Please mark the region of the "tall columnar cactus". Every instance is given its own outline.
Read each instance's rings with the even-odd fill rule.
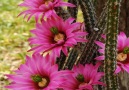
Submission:
[[[89,63],[91,63],[93,60],[94,55],[96,52],[98,47],[93,43],[95,41],[93,40],[98,40],[100,39],[100,35],[105,31],[106,22],[107,10],[107,6],[108,2],[107,2],[104,9],[103,10],[102,14],[101,15],[95,25],[95,26],[92,24],[88,24],[90,25],[88,26],[86,25],[87,27],[93,27],[90,29],[94,29],[92,28],[94,27],[101,29],[99,31],[95,31],[95,29],[91,34],[90,36],[89,34],[89,43],[88,41],[86,45],[84,49],[84,45],[83,47],[82,44],[78,44],[77,46],[72,49],[66,61],[66,65],[65,63],[64,68],[67,68],[72,69],[72,66],[78,62],[78,58],[79,60],[82,64]],[[93,6],[89,4],[92,4],[91,0],[90,2],[86,1],[88,2],[80,2],[79,4],[84,6],[81,6],[81,7],[83,11],[83,13],[84,17],[86,12],[88,16],[89,14],[89,16],[83,18],[86,19],[87,22],[90,23],[90,22],[95,23],[95,17],[94,20],[92,20],[94,15],[91,15],[95,13],[92,13],[88,13],[91,12],[90,10],[92,10],[92,12],[94,11],[94,8],[90,6]],[[85,3],[88,3],[86,4],[88,8],[89,5],[91,8],[90,9],[86,8]],[[86,18],[90,19],[89,20],[88,22]],[[93,17],[92,18],[92,19],[89,18]],[[88,29],[90,28],[86,28]],[[90,56],[89,54],[90,52]],[[86,9],[83,9],[84,8]]]
[[[73,48],[72,49],[69,54],[68,57],[67,59],[66,57],[66,62],[63,67],[63,69],[72,69],[73,67],[74,64],[75,66],[77,59],[77,58],[80,52],[80,50],[77,50],[80,48],[77,48],[77,46]]]
[[[78,6],[79,4],[81,8],[81,10],[82,10],[85,23],[87,29],[86,29],[89,33],[92,32],[92,29],[95,24],[95,15],[94,17],[95,13],[94,15],[95,12],[93,6],[92,1],[88,0],[89,1],[83,0],[80,1],[76,0],[68,0],[68,2],[72,3],[77,6],[75,7],[77,8],[73,8],[69,7],[68,10],[72,17],[77,18]],[[67,69],[72,69],[73,65],[77,62],[77,59],[79,56],[84,47],[84,45],[83,44],[79,44],[77,45],[72,49],[70,51],[68,58],[66,58],[66,60],[64,64],[63,69],[69,68]]]
[[[66,19],[70,17],[70,16],[69,12],[61,7],[56,7],[55,9],[57,14],[65,20]]]
[[[86,31],[88,31],[90,35],[93,31],[93,26],[94,28],[96,19],[95,17],[95,10],[93,4],[94,3],[90,0],[79,0],[81,1],[75,0],[69,0],[69,2],[71,2],[77,6],[75,9],[68,8],[69,12],[70,10],[71,16],[72,16],[76,18],[77,10],[78,4],[79,4],[83,13],[84,20],[86,28]],[[66,64],[64,66],[64,70],[65,68],[72,69],[73,65],[77,63],[78,62],[78,58],[79,58],[83,50],[85,45],[83,44],[79,44],[78,42],[78,45],[73,48],[69,54],[68,58],[66,60]]]
[[[83,51],[79,59],[79,62],[82,64],[91,63],[93,60],[94,56],[97,51],[98,47],[94,44],[96,43],[92,43],[96,40],[99,40],[101,38],[101,34],[105,31],[106,23],[107,23],[106,20],[107,12],[106,14],[107,10],[107,3],[109,2],[107,2],[104,9],[103,10],[103,11],[100,16],[98,20],[93,28],[94,30],[91,34],[90,36],[89,34],[89,39],[86,45],[85,46]],[[97,31],[95,30],[98,29]]]
[[[88,31],[90,34],[92,31],[93,26],[94,28],[95,22],[95,11],[93,6],[92,1],[88,0],[79,0],[81,1],[73,0],[75,1],[69,0],[70,1],[75,4],[78,4],[78,2],[80,6],[83,13],[84,21],[87,29],[85,30]],[[77,46],[72,49],[70,53],[68,59],[67,57],[67,61],[64,67],[65,68],[73,69],[72,68],[72,66],[78,62],[77,60],[79,60],[76,58],[80,57],[81,51],[83,50],[84,46],[83,44],[78,44]],[[77,17],[75,16],[74,16],[75,18]],[[76,12],[75,10],[74,12]]]
[[[68,10],[72,17],[77,18],[77,16],[79,4],[78,0],[68,0],[69,3],[73,3],[76,7],[68,7]]]
[[[95,16],[95,10],[93,4],[94,3],[90,0],[79,0],[79,2],[81,9],[83,13],[84,20],[86,28],[86,30],[90,35],[93,31],[93,28],[95,24],[96,19]]]
[[[109,0],[108,9],[107,25],[106,38],[105,54],[104,66],[105,76],[105,81],[107,85],[106,90],[118,90],[118,86],[117,77],[114,73],[114,72],[116,68],[116,63],[117,49],[116,51],[117,42],[118,26],[119,17],[120,7],[120,0]]]

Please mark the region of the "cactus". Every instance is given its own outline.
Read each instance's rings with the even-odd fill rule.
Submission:
[[[108,2],[107,2],[104,9],[103,10],[103,11],[96,24],[95,23],[95,27],[100,27],[100,31],[96,32],[98,31],[93,32],[91,35],[93,37],[89,37],[90,39],[88,43],[85,45],[89,47],[87,47],[86,47],[84,51],[83,50],[84,48],[84,44],[79,44],[73,48],[69,54],[68,59],[67,57],[66,63],[63,68],[64,69],[69,68],[67,69],[72,69],[72,67],[73,65],[78,63],[79,62],[78,59],[82,61],[80,62],[84,64],[88,62],[84,59],[87,55],[88,57],[87,61],[88,60],[90,63],[93,59],[93,56],[96,51],[97,51],[98,47],[94,45],[96,44],[93,43],[94,40],[99,39],[100,39],[100,35],[105,31],[106,20],[105,22],[106,18],[107,12],[107,6]],[[92,54],[90,56],[86,53],[88,52]],[[85,52],[86,48],[87,48],[87,52]],[[96,49],[91,49],[94,47]],[[95,34],[98,33],[100,34]],[[91,50],[90,52],[88,51]],[[87,9],[86,11],[88,11]],[[89,13],[88,15],[90,15]],[[83,53],[81,52],[83,51]],[[92,59],[91,57],[92,55]]]
[[[93,62],[93,59],[96,52],[97,52],[98,46],[95,45],[95,43],[92,43],[96,40],[99,40],[101,38],[101,34],[105,31],[106,23],[107,8],[107,7],[108,1],[105,5],[105,9],[104,7],[103,11],[100,16],[94,27],[95,30],[97,27],[98,31],[96,31],[94,30],[89,37],[89,41],[88,42],[85,46],[83,51],[79,59],[79,62],[82,64],[90,63]]]
[[[72,3],[77,6],[73,8],[72,7],[68,7],[68,10],[72,17],[74,17],[76,20],[77,16],[78,10],[79,5],[78,0],[68,0],[69,3]]]
[[[105,54],[104,67],[105,77],[105,81],[107,85],[108,86],[104,89],[109,90],[118,90],[118,86],[117,77],[118,76],[114,75],[114,72],[116,68],[116,58],[117,52],[116,48],[117,42],[118,26],[119,17],[120,7],[120,0],[109,0],[108,9],[107,25],[106,38]]]
[[[90,35],[93,31],[93,28],[95,24],[96,19],[95,14],[95,10],[93,4],[91,0],[79,0],[79,4],[83,13],[84,20],[86,28],[86,30]]]
[[[76,47],[72,49],[68,56],[68,58],[66,58],[66,63],[64,64],[63,69],[72,69],[72,68],[75,63],[79,53],[78,47],[77,49]]]
[[[65,57],[62,52],[60,59],[59,57],[57,60],[57,61],[59,65],[59,69],[64,69],[69,68],[67,69],[72,69],[73,65],[77,63],[78,61],[77,57],[78,58],[79,56],[79,62],[82,64],[91,63],[96,52],[98,48],[93,42],[95,41],[93,40],[98,40],[100,39],[100,35],[105,31],[107,24],[107,33],[106,48],[107,53],[106,51],[105,53],[106,57],[105,59],[104,70],[106,74],[105,79],[107,86],[106,90],[117,90],[118,88],[117,81],[117,77],[113,75],[115,68],[115,64],[116,64],[115,60],[116,56],[116,40],[118,25],[118,21],[119,11],[120,1],[113,1],[109,0],[109,3],[107,0],[107,4],[106,4],[100,17],[96,23],[95,20],[96,22],[94,10],[92,3],[92,2],[88,1],[90,2],[84,0],[80,0],[79,3],[83,12],[83,14],[86,26],[87,26],[87,29],[90,34],[89,37],[89,41],[85,46],[84,50],[83,51],[80,56],[80,51],[79,47],[83,48],[82,45],[78,44],[74,49],[71,49],[71,50],[68,57]],[[72,12],[70,11],[71,9],[67,9],[72,13],[70,13],[73,17],[77,18],[76,17],[77,7],[75,13],[74,11]],[[64,14],[64,10],[63,13],[59,15],[65,18],[64,19],[68,18],[70,16],[69,13],[66,15],[62,15]],[[107,11],[108,10],[108,22],[106,22],[107,18],[106,19]],[[57,9],[59,10],[57,11],[62,12],[62,9],[60,8]],[[100,29],[97,31],[93,30],[96,28]],[[109,17],[112,13],[114,15],[111,17]],[[115,52],[112,54],[108,53],[110,52]],[[112,47],[115,49],[109,49],[109,47],[112,48]],[[69,2],[72,2],[72,0],[71,1],[69,0]],[[113,38],[113,40],[109,39],[112,38]],[[118,2],[118,6],[117,4],[116,2]],[[109,65],[111,66],[109,69]],[[115,15],[116,19],[114,17]],[[113,4],[110,4],[111,3]],[[114,6],[111,6],[112,5]],[[113,22],[110,22],[111,21]],[[113,31],[110,31],[111,30]]]
[[[76,1],[78,0],[69,0],[69,2],[71,2],[77,6],[78,7],[77,3],[78,4],[79,1],[79,4],[83,13],[83,15],[85,23],[87,29],[86,29],[90,34],[92,31],[93,26],[94,28],[95,22],[95,15],[94,17],[95,13],[94,8],[92,2],[89,0],[88,1],[86,0]],[[72,69],[73,65],[77,63],[78,61],[78,59],[76,58],[80,57],[80,54],[81,52],[84,48],[84,44],[79,44],[78,42],[78,45],[73,48],[69,54],[68,58],[67,58],[65,66],[64,64],[64,69],[69,68],[67,69]],[[77,15],[76,11],[77,13],[77,8],[74,9],[74,10],[70,8],[67,9],[70,11],[71,15],[72,16],[76,18],[76,13]]]
[[[66,19],[70,17],[70,16],[69,12],[61,7],[57,7],[59,8],[55,8],[57,14],[65,20]]]

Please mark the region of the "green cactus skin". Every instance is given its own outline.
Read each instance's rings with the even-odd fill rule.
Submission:
[[[73,7],[68,7],[68,10],[72,17],[76,19],[77,18],[78,10],[79,5],[78,0],[68,0],[69,3],[73,3],[76,7],[71,8]]]
[[[118,76],[114,75],[114,72],[116,68],[116,63],[117,49],[116,51],[117,42],[118,26],[119,19],[120,5],[120,0],[109,0],[108,9],[107,25],[106,38],[105,54],[104,67],[105,77],[105,81],[107,85],[105,89],[106,90],[119,90],[118,86],[117,77]]]
[[[61,7],[57,7],[56,9],[55,7],[55,10],[57,14],[58,15],[64,19],[65,20],[70,17],[70,16],[69,12]]]
[[[93,55],[95,54],[93,54],[95,50],[95,49],[91,49],[93,48],[97,48],[96,49],[97,52],[98,47],[95,46],[97,45],[94,45],[93,41],[100,38],[100,34],[101,35],[104,30],[105,32],[105,28],[106,22],[105,23],[106,20],[107,4],[106,2],[105,8],[104,8],[102,13],[99,18],[99,19],[96,24],[95,27],[100,27],[100,31],[99,31],[96,33],[96,30],[95,33],[91,34],[92,37],[91,37],[89,41],[90,43],[86,46],[90,46],[88,47],[88,50],[86,51],[90,52],[88,51],[89,50],[91,50],[91,56],[89,56],[86,52],[84,53],[85,52],[82,53],[83,49],[84,49],[84,45],[83,44],[79,44],[73,48],[70,52],[66,61],[66,63],[63,68],[64,69],[68,68],[66,69],[72,69],[73,65],[78,63],[80,61],[78,61],[81,55],[81,52],[83,57],[84,56],[85,59],[85,56],[88,56],[88,60],[87,58],[88,61],[84,61],[84,60],[81,56],[82,60],[82,61],[84,64],[88,62],[89,60],[91,64],[92,60],[93,62]],[[98,34],[99,32],[99,35],[96,35]],[[92,59],[91,57],[92,55]],[[89,59],[90,57],[90,61]]]
[[[76,65],[77,59],[79,55],[80,51],[80,48],[77,46],[79,46],[79,42],[78,45],[73,48],[72,49],[69,54],[68,57],[67,59],[66,57],[66,62],[63,68],[64,69],[72,69],[73,65]]]
[[[80,5],[83,12],[83,16],[86,18],[84,19],[87,25],[86,24],[87,27],[87,31],[88,29],[90,33],[91,27],[92,29],[95,24],[95,17],[92,15],[96,15],[92,13],[95,13],[94,10],[92,3],[90,0],[87,1],[83,0],[83,2],[79,1],[79,5]],[[64,65],[64,69],[69,68],[67,69],[72,69],[73,65],[76,64],[77,64],[78,58],[79,57],[81,52],[84,48],[84,44],[77,43],[79,44],[73,48],[70,53],[66,61],[66,64]],[[75,2],[76,0],[73,1]]]
[[[105,5],[105,6],[99,18],[94,27],[98,28],[100,30],[96,31],[94,29],[94,33],[93,31],[92,33],[89,37],[87,44],[86,44],[82,53],[78,61],[78,63],[84,64],[88,63],[92,63],[95,61],[93,59],[95,54],[97,51],[99,47],[94,43],[93,42],[97,40],[101,39],[101,34],[105,31],[106,27],[106,23],[108,23],[106,21],[107,17],[106,19],[107,13],[107,5],[108,1]]]
[[[86,30],[89,34],[89,35],[93,32],[93,28],[95,24],[96,18],[95,14],[96,16],[93,4],[91,0],[78,0],[79,2],[79,4],[83,13],[84,20],[86,28]]]
[[[65,54],[61,51],[60,57],[58,58],[57,58],[56,62],[58,65],[58,70],[64,69],[63,68],[64,64],[66,60],[66,58]]]

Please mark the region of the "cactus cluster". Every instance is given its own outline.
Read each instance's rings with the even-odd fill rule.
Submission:
[[[83,64],[90,63],[95,63],[95,61],[93,59],[97,53],[97,51],[99,47],[94,44],[93,42],[97,40],[101,40],[101,34],[106,33],[106,39],[105,44],[106,42],[104,66],[105,76],[104,80],[108,86],[104,89],[109,90],[118,90],[118,79],[116,75],[114,75],[114,71],[116,68],[116,58],[117,52],[116,47],[117,43],[118,27],[119,20],[120,6],[121,0],[107,0],[109,1],[105,2],[105,6],[99,18],[96,18],[95,8],[93,2],[94,4],[94,0],[93,1],[89,0],[80,0],[78,1],[74,0],[70,0],[68,1],[77,5],[77,8],[73,10],[72,8],[68,8],[69,13],[74,17],[77,18],[77,13],[79,5],[83,14],[83,16],[86,28],[86,30],[89,34],[88,39],[89,40],[88,42],[83,44],[79,44],[75,47],[73,49],[69,50],[70,52],[69,56],[66,59],[66,61],[63,67],[64,69],[69,68],[67,69],[72,69],[72,66],[75,64],[79,63]]]
[[[15,82],[6,87],[9,88],[16,89],[16,85],[24,84],[25,82],[25,87],[20,87],[25,89],[32,88],[44,90],[57,90],[55,89],[62,90],[92,90],[95,88],[94,85],[98,85],[105,86],[105,85],[100,79],[106,83],[106,87],[98,87],[99,90],[119,90],[118,79],[117,73],[125,69],[125,71],[129,72],[129,66],[121,67],[118,65],[117,60],[123,65],[127,63],[121,63],[128,59],[129,49],[129,43],[126,47],[125,45],[118,53],[117,48],[117,43],[118,39],[117,36],[122,37],[122,40],[129,41],[125,34],[121,32],[118,36],[118,28],[120,9],[121,0],[107,0],[103,9],[99,17],[97,17],[96,13],[95,4],[98,0],[68,0],[65,2],[62,0],[32,0],[32,2],[26,0],[18,6],[23,6],[29,9],[19,14],[24,16],[25,18],[28,14],[28,22],[33,15],[35,18],[36,24],[35,29],[31,30],[31,33],[35,35],[29,38],[30,45],[33,47],[28,51],[34,51],[32,58],[27,55],[27,60],[25,64],[20,67],[16,72],[16,77],[13,75],[8,75],[6,76]],[[79,9],[80,11],[81,9],[84,23],[77,22],[78,14]],[[106,34],[106,37],[103,36],[105,40],[105,44],[101,43],[102,38],[102,34]],[[105,58],[103,62],[96,61],[98,60]],[[27,74],[31,76],[31,81],[30,77],[24,78]],[[103,56],[98,58],[98,57],[103,51]],[[104,75],[104,79],[100,78]],[[23,77],[23,81],[21,83],[22,77]],[[66,8],[62,6],[68,6]],[[99,72],[103,70],[105,72]],[[116,69],[117,65],[119,67]],[[34,73],[29,73],[31,71]],[[31,84],[36,84],[32,86]],[[20,83],[16,83],[20,81]],[[99,45],[101,48],[100,50]],[[41,64],[40,62],[41,59]]]

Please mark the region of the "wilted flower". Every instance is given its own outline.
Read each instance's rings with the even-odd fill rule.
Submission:
[[[72,46],[77,45],[77,42],[86,42],[87,40],[83,38],[87,35],[87,33],[83,31],[83,24],[81,23],[73,23],[74,19],[72,18],[70,18],[64,21],[62,18],[58,17],[54,18],[56,17],[52,17],[50,18],[45,21],[43,19],[42,24],[37,23],[36,25],[36,29],[35,29],[31,31],[31,32],[36,35],[35,36],[30,38],[29,40],[31,45],[37,45],[30,50],[30,51],[34,50],[36,54],[37,53],[45,53],[47,52],[52,53],[59,57],[60,55],[61,49],[66,56],[68,53],[67,48],[70,47],[74,47]]]
[[[117,56],[117,68],[115,72],[115,73],[119,73],[119,72],[124,70],[129,73],[129,38],[127,38],[124,32],[120,32],[119,36],[118,34],[118,38],[117,42],[118,40],[117,49],[117,53],[118,51]],[[98,60],[104,60],[105,56],[104,57],[105,44],[101,42],[97,41],[95,41],[96,44],[101,47],[98,51],[104,55],[99,56],[94,59]]]
[[[60,84],[61,84],[66,80],[62,77],[70,73],[70,71],[58,71],[58,66],[53,62],[54,60],[47,55],[44,59],[41,55],[37,54],[35,56],[34,54],[32,58],[31,58],[27,56],[26,59],[27,59],[26,63],[21,65],[19,69],[15,71],[17,73],[15,74],[11,74],[6,76],[13,82],[9,85],[5,87],[13,90],[56,90],[56,88],[58,88]]]
[[[103,72],[98,72],[98,68],[100,65],[100,63],[98,63],[94,66],[91,64],[87,64],[84,66],[82,65],[74,66],[72,71],[74,72],[70,75],[66,77],[67,81],[60,86],[65,90],[93,90],[93,86],[96,85],[101,85],[105,86],[105,85],[104,83],[99,81],[104,74]]]
[[[19,14],[20,15],[24,14],[24,16],[25,18],[28,14],[29,16],[28,15],[28,20],[33,16],[35,16],[36,21],[38,21],[38,17],[39,19],[41,15],[42,19],[43,17],[47,17],[46,18],[54,14],[55,13],[54,8],[56,7],[67,6],[71,7],[75,7],[73,4],[65,2],[61,0],[24,0],[24,2],[18,5],[24,7],[25,7],[29,8],[28,9],[24,11]]]

